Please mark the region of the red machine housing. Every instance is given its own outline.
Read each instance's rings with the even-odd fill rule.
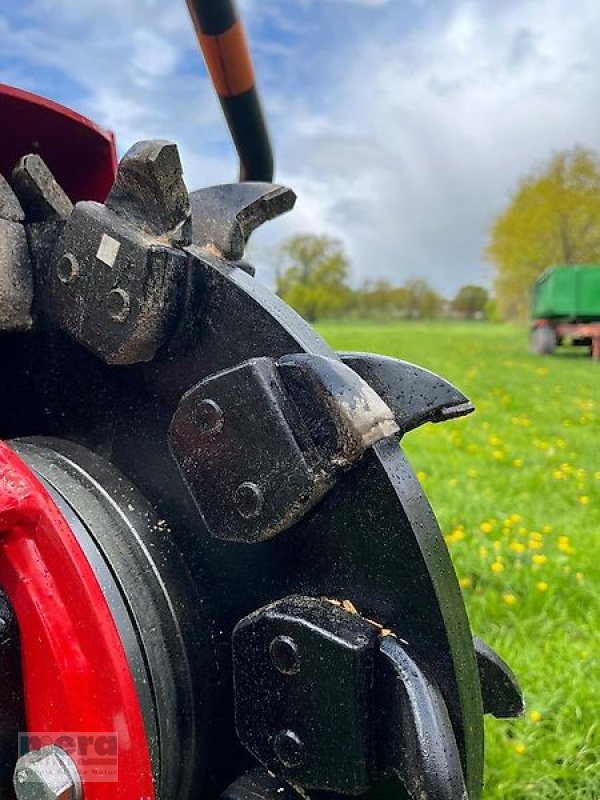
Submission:
[[[74,203],[80,200],[95,200],[101,203],[106,197],[116,177],[117,155],[114,135],[87,118],[53,101],[7,85],[0,84],[0,118],[4,123],[0,128],[0,174],[10,175],[19,158],[30,153],[38,153],[50,168],[58,182]]]

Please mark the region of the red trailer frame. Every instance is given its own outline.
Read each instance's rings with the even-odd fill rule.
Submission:
[[[600,362],[600,322],[573,323],[565,322],[554,322],[548,319],[537,319],[532,330],[539,327],[550,328],[555,334],[558,341],[565,338],[576,340],[590,341],[591,345],[591,353],[593,361]]]

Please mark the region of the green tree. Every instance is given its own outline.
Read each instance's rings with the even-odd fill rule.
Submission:
[[[522,317],[527,313],[531,285],[547,267],[556,264],[599,263],[600,259],[600,160],[594,152],[580,148],[557,153],[542,169],[524,177],[507,207],[496,220],[491,230],[486,256],[493,263],[496,273],[496,291],[499,309],[503,316]]]
[[[355,293],[355,309],[358,317],[375,318],[395,318],[407,316],[410,303],[410,293],[403,287],[394,287],[386,280],[366,280]]]
[[[423,279],[411,279],[406,283],[404,288],[408,293],[408,307],[410,316],[416,318],[431,318],[439,316],[442,310],[443,300],[441,296]]]
[[[473,319],[477,316],[482,316],[486,309],[489,299],[489,294],[487,290],[480,286],[470,284],[462,287],[458,292],[452,302],[452,309],[469,319]]]
[[[310,322],[327,317],[340,316],[348,310],[352,301],[352,291],[349,285],[350,264],[342,245],[339,241],[326,236],[296,235],[285,241],[280,248],[278,255],[279,264],[276,276],[276,287],[278,295]]]

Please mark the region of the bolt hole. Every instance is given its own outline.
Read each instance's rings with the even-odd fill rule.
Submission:
[[[128,293],[121,289],[114,289],[106,296],[106,307],[108,315],[114,322],[124,322],[130,314],[130,299]]]
[[[74,281],[79,276],[79,264],[74,255],[70,253],[65,253],[59,260],[56,267],[56,274],[59,280],[64,284],[68,284]]]
[[[264,497],[259,487],[254,483],[248,481],[240,484],[235,491],[234,502],[238,512],[243,518],[248,520],[259,516],[262,511],[264,503]]]
[[[286,675],[293,675],[298,673],[300,669],[297,646],[293,639],[284,635],[275,637],[270,645],[270,654],[272,662],[279,672]]]
[[[282,730],[275,736],[274,745],[274,750],[276,755],[279,760],[285,767],[292,768],[299,766],[302,763],[304,746],[302,742],[294,732],[289,730]]]
[[[222,430],[224,422],[224,415],[222,410],[216,402],[210,399],[204,399],[193,408],[192,417],[194,423],[200,433],[207,435],[219,433]]]

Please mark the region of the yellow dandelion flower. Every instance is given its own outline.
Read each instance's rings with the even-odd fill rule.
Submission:
[[[551,525],[544,525],[542,529],[543,533],[547,534],[551,533],[553,529]]]
[[[471,579],[467,577],[462,577],[464,578],[460,578],[459,583],[461,589],[465,589],[470,587],[472,583]]]
[[[560,480],[564,479],[565,475],[564,474],[561,470],[554,470],[552,474],[552,475],[556,480]]]
[[[520,743],[518,743],[514,748],[515,752],[519,755],[521,755],[525,753],[526,748],[524,744]]]
[[[547,582],[543,581],[540,581],[536,583],[536,588],[541,592],[545,592],[548,590],[549,586]]]
[[[539,723],[540,722],[542,718],[542,713],[537,710],[532,710],[529,715],[530,720],[535,723]]]
[[[479,549],[479,554],[481,558],[487,558],[489,553],[488,548],[484,546],[480,546]]]
[[[579,503],[582,505],[588,505],[589,503],[589,496],[583,495],[579,497]]]
[[[585,582],[585,577],[583,572],[577,572],[575,576],[578,584],[581,585]]]
[[[504,566],[502,562],[496,560],[492,563],[491,568],[494,573],[500,573],[504,571]]]
[[[498,553],[502,550],[502,541],[500,540],[495,540],[493,544],[495,552]],[[497,560],[501,560],[499,556]]]
[[[506,455],[504,451],[499,450],[495,450],[494,452],[493,450],[493,458],[500,461],[504,460]]]
[[[568,540],[565,541],[559,541],[558,546],[559,550],[564,553],[568,555],[573,555],[576,551],[571,545]]]
[[[519,514],[513,514],[510,516],[510,520],[515,524],[520,522],[522,518],[521,517]]]
[[[448,485],[450,488],[454,488],[457,486],[458,482],[456,478],[452,478],[448,480]]]
[[[416,474],[417,479],[421,482],[425,480],[426,478],[426,473],[423,471],[418,471]]]
[[[528,542],[528,547],[533,550],[542,549],[543,545],[544,544],[540,541],[536,539],[532,539],[530,538]]]
[[[523,553],[526,549],[525,545],[523,543],[519,542],[513,540],[509,545],[509,549],[514,552],[518,554],[519,554]]]
[[[596,480],[600,480],[600,471],[597,471],[595,474],[595,478]]]
[[[543,542],[543,536],[540,532],[536,531],[532,531],[529,535],[532,540],[541,542],[542,540]]]
[[[513,465],[515,468],[519,468],[523,467],[524,462],[522,461],[524,460],[518,458],[513,460]]]
[[[492,523],[488,521],[485,521],[480,524],[480,529],[482,532],[487,534],[492,532],[493,528],[493,527]]]
[[[547,561],[547,556],[543,554],[537,554],[537,553],[532,556],[532,563],[539,566],[543,566]]]
[[[512,606],[516,604],[517,603],[517,599],[515,595],[511,593],[504,593],[502,596],[503,601],[508,605]]]
[[[494,447],[496,447],[501,444],[501,439],[494,435],[490,437],[489,438],[489,444]]]

